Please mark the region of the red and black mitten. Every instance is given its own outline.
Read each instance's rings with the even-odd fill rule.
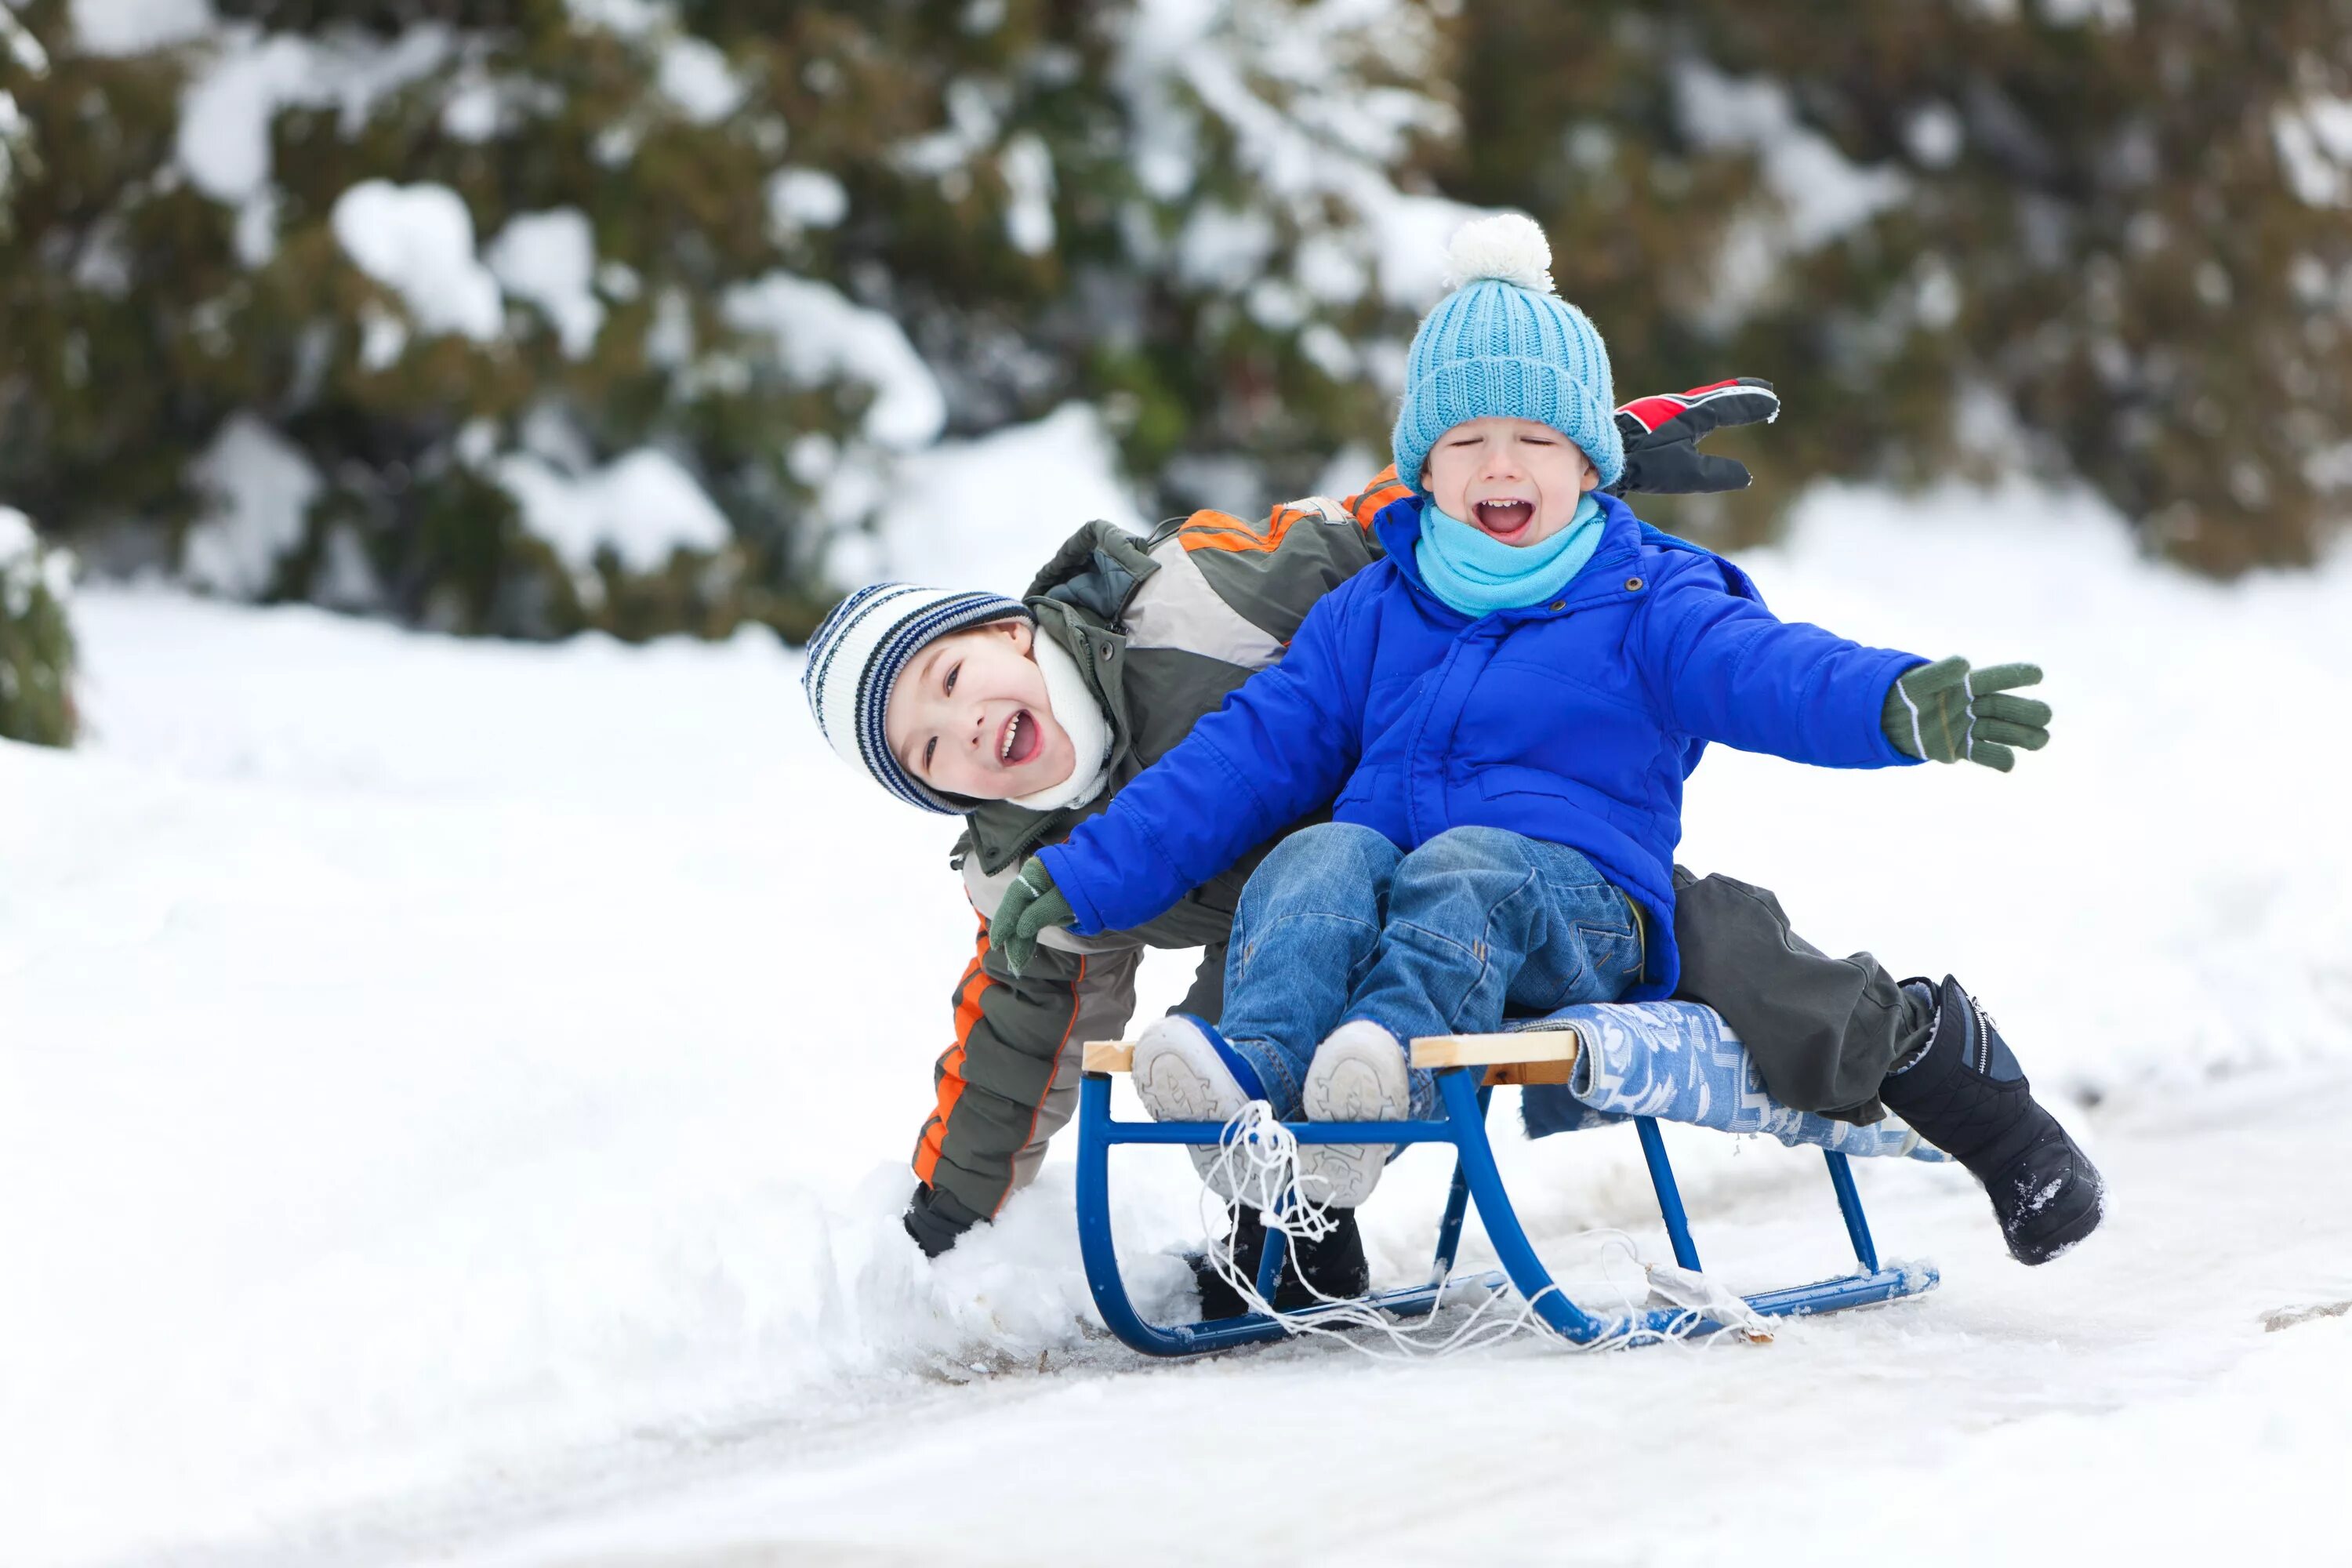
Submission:
[[[1630,402],[1614,412],[1627,457],[1622,475],[1610,493],[1642,492],[1665,494],[1716,492],[1744,489],[1752,481],[1748,469],[1738,460],[1698,452],[1696,443],[1717,427],[1774,421],[1780,411],[1780,400],[1769,381],[1745,377],[1711,384],[1677,394],[1652,395]]]

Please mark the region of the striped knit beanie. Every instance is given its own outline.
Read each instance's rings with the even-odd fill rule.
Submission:
[[[1402,399],[1391,442],[1399,479],[1425,493],[1421,476],[1430,450],[1446,430],[1475,417],[1522,417],[1550,426],[1577,445],[1598,471],[1602,489],[1618,482],[1625,465],[1622,440],[1614,423],[1612,370],[1605,344],[1587,316],[1552,291],[1550,247],[1538,226],[1525,216],[1507,214],[1473,221],[1458,231],[1448,248],[1448,285],[1454,289],[1423,318],[1409,351]]]
[[[929,811],[952,814],[964,809],[911,777],[891,752],[885,735],[885,710],[894,681],[920,649],[941,636],[989,622],[1028,614],[1020,602],[992,593],[923,588],[910,584],[884,583],[857,589],[830,613],[810,639],[802,684],[813,715],[828,742],[844,759],[866,771],[894,795]]]

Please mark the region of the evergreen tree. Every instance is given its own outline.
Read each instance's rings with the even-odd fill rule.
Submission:
[[[160,562],[223,594],[312,599],[468,632],[721,632],[749,616],[798,636],[826,604],[825,545],[875,516],[905,455],[1087,401],[1106,415],[1147,509],[1259,505],[1382,452],[1403,344],[1465,204],[1525,206],[1554,235],[1560,287],[1601,321],[1627,388],[1746,372],[1780,382],[1792,416],[1736,443],[1760,477],[1752,497],[1650,509],[1709,538],[1751,537],[1811,477],[1916,480],[2009,462],[2088,478],[2167,552],[2210,571],[2311,558],[2352,479],[2352,406],[2343,333],[2352,323],[2352,1],[1922,0],[1860,9],[1813,0],[507,0],[462,7],[438,0],[215,0],[218,20],[188,38],[105,38],[74,30],[104,5],[0,0],[0,492],[104,565]]]
[[[0,506],[0,738],[60,747],[71,744],[79,727],[71,684],[75,652],[68,619],[70,559],[62,552],[39,546],[28,519],[13,509]]]
[[[1749,446],[1765,504],[1824,474],[1910,481],[2000,460],[2088,479],[2141,529],[2147,545],[2209,572],[2310,561],[2342,512],[2352,475],[2352,3],[2281,0],[2259,5],[2198,0],[1911,0],[1900,5],[1612,0],[1565,8],[1533,0],[1494,0],[1466,12],[1463,82],[1512,83],[1517,90],[1463,93],[1466,121],[1451,187],[1470,200],[1527,204],[1562,240],[1561,286],[1607,325],[1618,360],[1654,378],[1740,371],[1774,376],[1790,398],[1790,419]],[[1751,502],[1746,531],[1768,520]]]
[[[1390,174],[1451,124],[1433,100],[1398,88],[1433,43],[1418,8],[1246,7],[1202,15],[1030,0],[665,6],[611,0],[524,0],[491,7],[223,0],[224,26],[194,45],[112,56],[76,46],[64,0],[30,0],[22,16],[57,62],[23,97],[44,164],[19,190],[20,232],[0,248],[0,489],[111,561],[158,545],[202,584],[250,597],[312,597],[458,629],[541,636],[594,625],[632,636],[759,617],[796,634],[823,608],[822,542],[870,513],[900,452],[1041,415],[1072,396],[1099,401],[1160,502],[1250,502],[1265,470],[1303,489],[1345,440],[1377,436],[1381,392],[1363,372],[1363,343],[1408,330],[1414,300],[1378,290],[1373,224],[1395,220]],[[670,498],[694,516],[688,477],[726,518],[722,539],[688,526],[676,554],[533,521]],[[1250,63],[1275,42],[1293,44],[1286,79]],[[234,538],[205,515],[225,496],[248,522]],[[1256,466],[1188,471],[1207,454]]]

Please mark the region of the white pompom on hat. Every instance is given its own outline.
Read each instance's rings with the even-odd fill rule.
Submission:
[[[1444,283],[1449,292],[1481,279],[1492,279],[1540,293],[1556,292],[1549,270],[1553,256],[1548,239],[1534,220],[1520,213],[1504,213],[1465,223],[1449,242]]]

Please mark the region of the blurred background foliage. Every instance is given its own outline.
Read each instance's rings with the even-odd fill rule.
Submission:
[[[1619,363],[1653,381],[1732,368],[1775,378],[1792,415],[1756,448],[1760,500],[1781,501],[1806,478],[1834,476],[1910,482],[2001,463],[2089,481],[2139,530],[2150,549],[2215,574],[2310,561],[2347,507],[2352,421],[2352,7],[2346,0],[1920,0],[1860,6],[1813,0],[1544,4],[1539,0],[1486,0],[1466,9],[1457,83],[1465,117],[1447,187],[1468,200],[1525,205],[1557,235],[1600,233],[1598,246],[1562,245],[1561,288],[1606,322]],[[1561,61],[1539,93],[1472,93],[1472,81],[1507,82],[1527,60]]]
[[[62,552],[39,546],[28,519],[16,510],[0,506],[0,737],[54,746],[70,745],[79,726],[71,683],[75,647],[68,618],[70,557]]]
[[[1146,513],[1261,506],[1379,460],[1411,324],[1438,292],[1439,247],[1467,205],[1525,208],[1553,236],[1558,283],[1609,336],[1622,395],[1746,373],[1778,382],[1790,416],[1721,441],[1759,472],[1748,494],[1644,504],[1659,522],[1719,544],[1758,540],[1807,480],[1909,483],[2012,468],[2095,486],[2156,552],[2220,575],[2313,560],[2352,485],[2352,0],[0,0],[0,498],[103,572],[157,567],[233,597],[307,600],[469,634],[722,634],[748,618],[801,637],[836,592],[827,551],[873,523],[908,455],[1036,419],[1074,400],[1097,410]]]

